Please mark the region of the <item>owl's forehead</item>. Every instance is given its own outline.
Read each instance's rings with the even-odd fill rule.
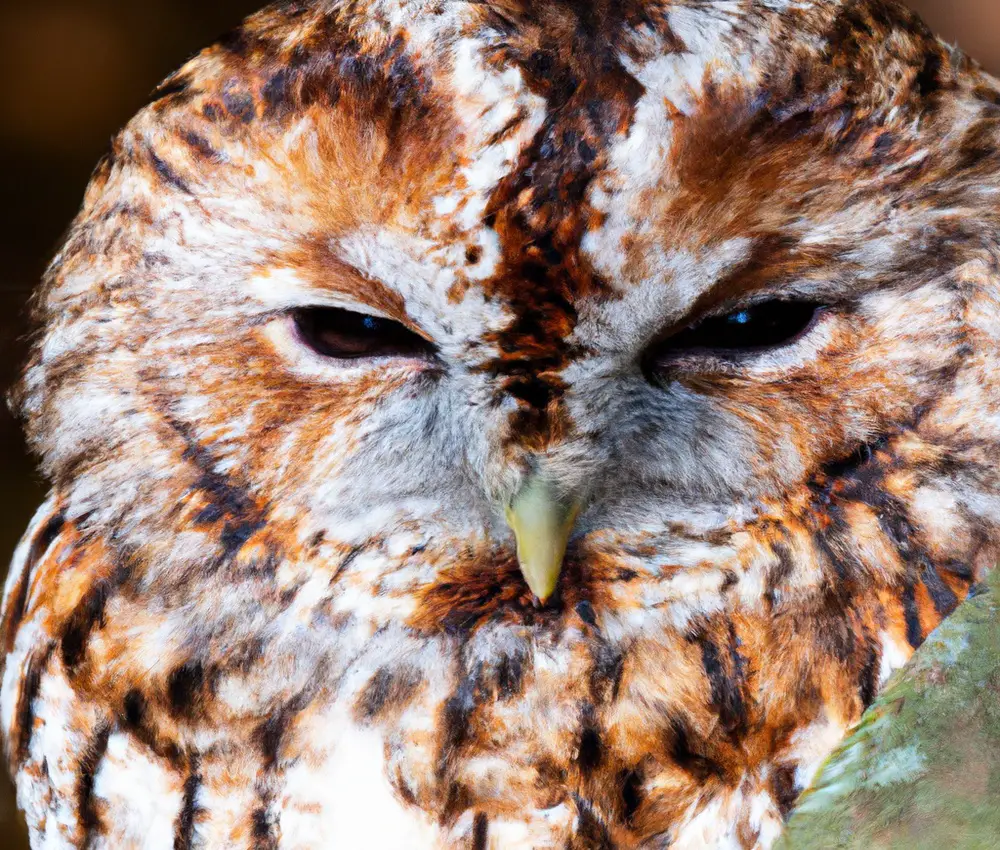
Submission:
[[[883,4],[774,0],[708,3],[671,0],[619,3],[473,3],[376,0],[362,4],[296,3],[273,6],[179,74],[176,86],[197,92],[198,116],[222,127],[231,151],[237,138],[268,203],[267,229],[297,236],[291,248],[272,253],[271,266],[297,269],[308,287],[337,289],[407,313],[419,322],[455,323],[465,314],[476,333],[495,330],[500,349],[553,346],[598,327],[604,343],[627,346],[671,322],[779,278],[785,282],[808,276],[836,257],[885,263],[894,250],[878,236],[891,204],[877,189],[901,167],[925,158],[915,121],[948,59],[918,21]],[[870,259],[856,256],[860,236],[872,247]],[[188,128],[181,135],[195,149],[204,139]],[[561,359],[550,350],[542,367]]]
[[[533,337],[566,335],[589,305],[620,297],[650,281],[660,284],[671,261],[678,271],[701,267],[703,274],[688,274],[681,286],[655,286],[663,308],[679,310],[728,265],[739,263],[750,244],[737,233],[718,238],[692,227],[676,235],[669,248],[651,203],[670,204],[680,179],[675,149],[676,124],[697,117],[707,88],[723,85],[735,95],[755,88],[759,74],[748,54],[752,44],[734,34],[743,16],[725,7],[708,16],[682,4],[635,6],[630,16],[621,11],[539,4],[532,9],[495,6],[486,12],[464,5],[438,29],[420,16],[400,24],[408,54],[417,63],[431,51],[436,57],[426,73],[427,124],[448,127],[437,157],[425,172],[439,175],[431,182],[400,171],[389,177],[392,197],[409,196],[379,223],[367,222],[332,239],[333,251],[366,276],[386,283],[404,296],[410,310],[439,309],[442,294],[453,308],[469,300],[478,311],[486,300],[532,315]],[[432,131],[399,142],[420,147],[437,134]]]

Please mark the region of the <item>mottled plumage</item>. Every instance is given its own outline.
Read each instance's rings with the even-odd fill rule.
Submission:
[[[768,848],[798,794],[897,667],[996,561],[1000,513],[999,84],[940,42],[898,3],[879,0],[317,1],[277,3],[182,67],[116,138],[36,299],[40,333],[16,399],[52,490],[15,556],[4,599],[2,731],[35,848],[288,848]],[[555,596],[536,605],[504,514],[538,480],[573,524]],[[298,320],[321,305],[383,317],[412,348],[354,360],[321,355]],[[732,352],[680,344],[715,316],[737,324],[775,301],[817,306],[810,320],[781,344]]]

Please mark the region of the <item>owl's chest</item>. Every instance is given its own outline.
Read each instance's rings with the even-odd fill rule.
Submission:
[[[467,605],[450,585],[445,617],[416,619],[386,594],[315,594],[299,588],[299,606],[263,594],[260,615],[231,621],[212,595],[198,595],[199,617],[180,607],[171,621],[187,639],[164,653],[162,618],[141,619],[148,601],[115,599],[95,624],[84,662],[62,651],[41,656],[33,723],[19,783],[59,801],[75,801],[73,770],[94,777],[88,803],[121,847],[158,817],[165,826],[157,834],[185,837],[177,846],[254,847],[475,848],[645,848],[762,850],[771,844],[799,791],[874,696],[880,680],[907,657],[904,593],[868,585],[858,594],[793,594],[760,601],[712,570],[698,585],[687,577],[673,588],[625,576],[602,597],[566,598],[547,613],[533,613],[516,601],[479,594]],[[53,822],[40,802],[34,829]],[[151,798],[152,776],[165,791]]]
[[[828,684],[856,675],[836,654],[814,651],[802,656],[784,651],[780,642],[755,643],[750,622],[707,627],[694,636],[665,629],[621,643],[588,626],[540,638],[513,624],[491,626],[489,636],[471,637],[459,646],[444,640],[433,650],[415,645],[361,659],[337,696],[301,711],[286,731],[284,787],[298,789],[294,805],[341,846],[360,846],[348,837],[364,835],[366,847],[631,848],[764,848],[775,839],[792,800],[863,708],[855,693]],[[282,814],[283,831],[296,821]]]

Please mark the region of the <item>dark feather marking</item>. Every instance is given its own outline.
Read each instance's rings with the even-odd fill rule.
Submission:
[[[193,194],[187,184],[173,169],[169,164],[157,155],[154,151],[150,150],[149,157],[155,171],[164,182],[184,193],[189,195]]]
[[[915,598],[915,590],[912,582],[908,582],[904,589],[901,597],[906,628],[906,638],[909,644],[915,649],[923,643],[923,633],[919,617],[919,613]]]
[[[958,598],[942,579],[920,542],[904,505],[881,488],[886,466],[885,457],[874,460],[887,444],[887,438],[882,438],[879,442],[868,447],[858,455],[856,462],[844,465],[830,464],[824,471],[850,481],[851,486],[843,491],[844,497],[855,499],[875,509],[881,529],[911,571],[901,595],[908,643],[916,649],[924,640],[915,594],[915,582],[920,579],[925,586],[938,614],[946,617],[958,604]],[[830,505],[832,481],[826,485],[826,505]]]
[[[291,719],[291,711],[286,708],[271,716],[258,727],[255,737],[262,756],[264,760],[264,770],[272,770],[276,767],[284,737]]]
[[[854,625],[844,615],[855,603],[839,586],[827,588],[823,595],[822,613],[817,615],[815,638],[818,647],[828,653],[842,665],[847,665],[857,657],[857,637],[854,630]]]
[[[990,107],[1000,107],[1000,92],[991,86],[983,84],[979,84],[973,90],[973,95],[977,101],[986,104]]]
[[[517,653],[515,654],[505,654],[499,659],[496,669],[497,687],[501,698],[508,699],[515,697],[523,691],[526,664],[528,664],[528,659],[524,654]]]
[[[320,529],[309,539],[308,547],[311,554],[316,554],[324,541],[326,533],[324,530]]]
[[[881,463],[874,460],[878,454],[886,448],[889,440],[888,436],[884,435],[857,446],[846,456],[827,462],[821,467],[819,481],[813,484],[814,489],[828,491],[833,484],[840,480],[849,481],[858,485],[870,485],[874,482],[880,482],[884,471]]]
[[[162,759],[166,760],[177,769],[184,768],[184,760],[180,749],[175,741],[164,739],[159,733],[148,711],[148,703],[144,694],[138,689],[132,689],[125,696],[119,718],[119,725],[126,729],[141,743]]]
[[[126,695],[123,706],[124,712],[124,719],[128,726],[133,727],[138,727],[144,722],[146,711],[146,701],[141,692],[137,689],[132,689]]]
[[[119,563],[111,575],[98,581],[89,589],[65,624],[60,640],[62,658],[68,674],[72,676],[83,659],[89,637],[97,625],[103,627],[104,613],[108,599],[124,585],[131,576],[132,568],[130,563],[124,561]]]
[[[974,581],[976,575],[974,567],[970,564],[955,560],[949,560],[940,567],[959,580],[965,583],[970,583]]]
[[[318,682],[300,692],[257,728],[255,735],[256,742],[264,759],[264,766],[268,771],[276,768],[285,736],[293,719],[311,703],[318,689]]]
[[[254,738],[263,759],[263,776],[259,777],[256,784],[258,805],[252,814],[254,829],[254,850],[277,850],[280,842],[280,812],[272,809],[276,797],[275,788],[275,775],[278,771],[284,740],[293,719],[310,704],[318,687],[310,686],[299,693],[257,728]]]
[[[12,768],[24,763],[28,756],[30,743],[34,729],[34,703],[41,686],[42,677],[55,650],[55,643],[50,643],[40,655],[31,658],[26,664],[26,669],[22,679],[11,737],[16,743],[11,755],[15,764]]]
[[[642,802],[642,778],[636,769],[623,772],[620,778],[621,795],[623,804],[622,819],[627,824],[631,824]]]
[[[964,135],[958,151],[958,156],[953,168],[957,170],[975,170],[984,165],[991,167],[995,164],[997,152],[995,143],[991,143],[995,137],[996,131],[996,119],[992,116],[975,124],[971,125]]]
[[[203,509],[198,518],[201,522],[210,522],[212,516],[224,516],[226,520],[220,536],[220,541],[227,557],[231,557],[258,530],[266,524],[265,517],[247,492],[228,476],[217,471],[215,459],[193,436],[188,425],[176,419],[166,408],[160,410],[164,420],[185,444],[183,458],[195,466],[199,475],[196,487],[205,494],[215,507],[215,512],[208,513]]]
[[[667,743],[667,749],[672,761],[699,781],[703,782],[710,778],[724,778],[725,770],[723,766],[696,748],[686,724],[683,719],[676,718],[671,721]]]
[[[221,96],[222,103],[231,116],[244,123],[251,123],[255,116],[255,104],[252,94],[234,84],[224,86]]]
[[[931,51],[927,55],[923,66],[914,79],[915,86],[920,96],[926,98],[938,92],[942,87],[941,75],[942,67],[941,55],[936,51]]]
[[[181,716],[191,716],[201,703],[202,691],[206,682],[205,670],[201,662],[195,661],[176,668],[170,675],[168,681],[168,696],[173,714]]]
[[[260,805],[254,809],[251,816],[253,841],[253,850],[276,850],[279,846],[279,839],[277,834],[278,822],[276,812],[271,811],[270,807],[272,801],[268,795],[260,794],[259,798]]]
[[[880,666],[881,661],[880,656],[873,642],[869,641],[867,656],[859,678],[859,694],[863,707],[867,709],[872,703],[877,695]]]
[[[443,743],[438,759],[438,777],[442,777],[447,771],[452,755],[458,750],[468,737],[470,720],[477,703],[478,681],[480,672],[478,668],[472,672],[466,672],[455,691],[444,704],[442,720],[443,730]]]
[[[771,774],[771,791],[783,818],[787,818],[791,812],[799,795],[799,791],[795,784],[795,767],[788,765],[776,765]]]
[[[840,599],[843,607],[850,587],[858,575],[863,574],[863,568],[859,564],[852,545],[853,535],[849,522],[845,518],[841,505],[831,499],[825,504],[825,517],[828,522],[827,526],[815,532],[813,536],[818,549],[827,563],[833,567],[837,581],[833,583],[830,593]]]
[[[252,813],[253,850],[277,850],[278,840],[275,834],[276,823],[275,819],[266,807],[262,806],[255,809]]]
[[[337,566],[328,583],[332,586],[349,567],[357,557],[369,547],[369,543],[363,543],[352,547]]]
[[[878,514],[879,524],[883,531],[905,561],[910,562],[914,561],[913,526],[905,514],[905,509],[894,499],[887,495],[882,494],[878,502],[868,502],[880,508]]]
[[[24,566],[10,595],[11,603],[6,617],[3,623],[5,654],[9,654],[13,648],[17,631],[23,618],[32,576],[39,560],[48,550],[64,526],[65,520],[63,512],[56,512],[42,527],[35,536],[30,545]]]
[[[591,627],[596,626],[597,620],[596,613],[591,602],[587,600],[583,600],[577,604],[575,609],[578,615],[583,622]]]
[[[580,850],[615,850],[610,834],[606,826],[595,811],[592,803],[578,795],[574,795],[578,815],[576,839],[571,846]]]
[[[253,850],[277,850],[279,844],[278,829],[280,814],[272,809],[275,797],[272,781],[272,776],[277,769],[283,739],[291,718],[291,710],[287,707],[259,727],[257,731],[257,740],[263,759],[263,776],[256,782],[257,806],[252,812],[253,836]]]
[[[174,837],[173,850],[191,850],[193,844],[194,830],[196,822],[200,809],[197,803],[197,795],[202,783],[199,760],[196,756],[192,756],[190,761],[189,772],[184,784],[182,805],[176,821]]]
[[[206,506],[193,518],[192,525],[197,526],[210,525],[216,523],[224,517],[224,513],[220,506],[214,503]]]
[[[850,574],[847,565],[847,561],[832,543],[829,529],[815,535],[815,541],[819,550],[823,554],[825,561],[833,567],[838,580],[837,587],[847,580]],[[833,505],[828,507],[828,517],[833,517],[836,511]],[[836,528],[832,531],[836,535]]]
[[[288,69],[282,68],[275,71],[264,83],[261,87],[261,96],[265,109],[265,115],[270,117],[280,115],[287,111],[291,78],[291,73]]]
[[[734,646],[730,646],[731,659],[734,669],[731,673],[727,670],[721,656],[720,650],[712,640],[703,635],[698,640],[701,650],[703,666],[710,685],[713,706],[718,712],[722,726],[731,735],[744,733],[748,724],[747,711],[743,690],[742,660]]]
[[[439,824],[446,825],[452,823],[459,814],[469,809],[472,804],[472,797],[467,787],[458,782],[453,781],[448,784],[447,794],[439,815]]]
[[[238,552],[243,546],[255,533],[267,524],[262,518],[252,520],[241,520],[226,522],[220,536],[220,542],[227,555],[231,556]]]
[[[624,668],[624,654],[618,649],[614,647],[603,638],[591,642],[591,650],[593,666],[591,670],[590,686],[593,699],[597,702],[607,702],[617,700]]]
[[[379,669],[367,683],[358,698],[355,707],[355,713],[359,720],[370,721],[377,718],[385,712],[407,701],[416,689],[420,681],[417,671],[409,667],[398,668],[386,666]]]
[[[95,775],[106,753],[112,729],[111,723],[102,723],[91,738],[82,755],[79,763],[76,796],[78,819],[84,834],[83,848],[89,848],[101,826],[99,814],[95,806],[94,793]]]
[[[173,75],[156,88],[152,93],[147,105],[151,105],[159,101],[170,97],[174,95],[185,95],[190,96],[190,80],[182,76]]]
[[[488,846],[488,835],[489,823],[487,815],[482,812],[477,812],[474,819],[472,850],[487,850]]]
[[[927,556],[921,556],[922,566],[921,578],[934,605],[936,613],[942,617],[946,617],[952,613],[958,605],[959,601],[956,595],[948,585],[944,582],[935,566]]]
[[[598,768],[602,762],[603,750],[599,731],[593,720],[593,710],[591,706],[585,713],[585,724],[580,736],[580,740],[577,758],[577,763],[583,775],[588,775]]]
[[[789,546],[785,542],[777,541],[772,545],[772,549],[777,559],[777,564],[769,570],[766,577],[765,596],[769,605],[774,606],[776,599],[777,591],[794,571],[794,563]]]

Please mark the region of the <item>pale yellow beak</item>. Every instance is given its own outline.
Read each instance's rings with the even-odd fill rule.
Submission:
[[[513,499],[506,511],[507,523],[515,534],[519,565],[529,587],[541,602],[545,602],[556,590],[568,540],[579,511],[579,503],[560,497],[550,483],[540,476],[532,476]]]

